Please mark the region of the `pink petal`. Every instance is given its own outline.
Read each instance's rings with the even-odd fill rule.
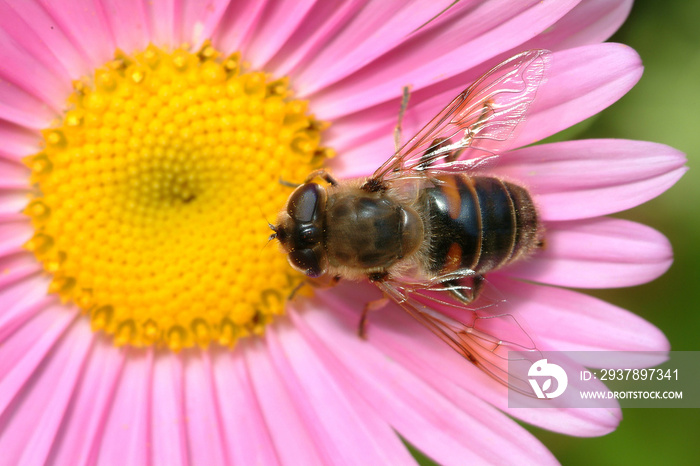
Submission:
[[[15,125],[3,120],[6,116],[3,112],[2,106],[0,106],[0,140],[4,141],[0,148],[0,157],[19,163],[24,156],[38,152],[40,147],[39,145],[40,137],[38,132],[29,130],[24,127]]]
[[[11,430],[16,435],[28,436],[27,432],[33,425],[33,416],[25,416],[22,409],[16,409],[23,404],[25,409],[29,409],[25,403],[37,381],[33,376],[50,354],[75,318],[77,314],[55,307],[51,307],[35,315],[21,327],[4,339],[0,352],[0,411],[3,415],[0,421],[0,449],[4,452],[9,452],[9,445],[16,444],[12,449],[15,455],[20,455],[22,442],[17,443],[17,439],[11,439],[7,431]],[[50,384],[51,389],[56,387]]]
[[[584,218],[618,212],[642,204],[664,192],[676,183],[687,171],[687,167],[682,167],[660,176],[619,186],[592,189],[576,192],[549,193],[538,197],[537,203],[541,208],[542,218],[546,220],[563,220]],[[580,205],[581,209],[576,210]]]
[[[51,26],[64,32],[72,45],[82,55],[87,57],[91,65],[101,65],[112,58],[116,47],[106,14],[100,2],[96,0],[85,2],[43,2],[43,11],[40,16],[49,16],[53,21]]]
[[[546,220],[570,220],[605,215],[637,206],[657,196],[672,186],[686,170],[684,154],[668,146],[649,142],[611,139],[607,140],[580,140],[534,146],[511,152],[500,158],[498,166],[488,172],[521,182],[535,194],[541,217]]]
[[[0,86],[0,116],[3,125],[10,124],[19,125],[36,129],[45,127],[56,115],[60,104],[56,101],[49,105],[40,97],[33,94],[33,91],[24,89],[18,86],[6,78],[0,71],[0,76],[3,80],[2,86]],[[25,64],[14,63],[22,69],[27,69]],[[3,57],[0,53],[0,59],[4,59],[13,63],[14,60]],[[36,78],[28,77],[27,81],[32,81]],[[68,93],[61,93],[61,98],[65,97]],[[0,43],[0,51],[4,47]],[[30,82],[25,87],[30,88]],[[41,76],[40,72],[35,76]],[[59,94],[52,94],[53,97]]]
[[[630,221],[611,218],[598,218],[586,220],[565,222],[551,222],[546,225],[544,250],[538,251],[530,258],[500,272],[506,275],[547,284],[581,288],[608,288],[638,285],[652,280],[663,274],[670,266],[673,260],[671,247],[665,236],[650,227]]]
[[[150,32],[150,40],[159,47],[174,48],[181,46],[183,39],[180,31],[178,27],[182,21],[182,16],[183,2],[176,0],[162,0],[153,2],[144,2],[145,7],[150,18],[150,25],[148,29]]]
[[[221,409],[222,426],[226,439],[236,439],[236,442],[228,441],[223,445],[227,448],[228,456],[233,464],[257,464],[270,465],[279,464],[275,449],[266,425],[247,370],[243,356],[238,349],[232,353],[227,350],[213,350],[213,361],[215,382]]]
[[[181,21],[183,34],[183,42],[192,43],[195,47],[199,47],[204,40],[210,39],[217,29],[226,9],[231,2],[228,0],[212,0],[205,2],[198,0],[186,0],[184,7],[183,17]]]
[[[262,342],[255,339],[241,346],[245,359],[249,375],[264,419],[273,442],[274,448],[281,463],[296,464],[322,464],[323,445],[314,444],[313,438],[291,395],[273,366],[268,351]]]
[[[368,340],[390,359],[399,363],[416,374],[466,412],[470,412],[474,395],[503,411],[508,411],[508,395],[505,387],[479,370],[393,304],[369,316]],[[516,409],[509,412],[512,416],[546,429],[576,436],[594,436],[607,434],[615,429],[622,417],[620,409]],[[365,284],[352,284],[337,287],[332,291],[319,293],[319,297],[342,324],[346,330],[356,337],[354,330],[357,326],[360,311],[368,300],[372,299],[377,291]],[[328,319],[332,319],[330,310],[321,309],[320,313],[330,314]],[[536,328],[529,335],[537,340]],[[493,313],[501,314],[500,308]],[[503,293],[507,293],[507,288],[503,288]],[[362,292],[357,291],[361,285]],[[508,336],[499,335],[502,339]]]
[[[534,38],[490,60],[494,64],[522,51],[535,48],[558,50],[601,42],[617,30],[627,16],[632,2],[628,0],[588,0],[580,3],[555,23]],[[328,142],[339,150],[345,149],[346,142],[356,147],[358,142],[357,131],[365,131],[369,128],[375,128],[375,137],[385,136],[387,140],[385,145],[386,149],[374,155],[386,153],[391,149],[391,133],[396,122],[399,104],[399,93],[395,92],[392,102],[366,110],[359,114],[334,120]],[[434,108],[426,109],[426,115],[417,119],[415,129],[409,124],[405,129],[404,134],[407,139],[424,124],[446,103],[479,75],[489,68],[488,64],[481,65],[448,81],[454,83],[446,88],[444,83],[427,95],[434,95],[449,90],[442,102],[436,102]],[[416,92],[415,83],[412,83],[412,94],[409,109],[409,114],[415,111],[414,107],[420,102],[421,94]],[[436,53],[431,48],[430,53]]]
[[[494,277],[490,280],[495,287],[503,292],[506,302],[503,312],[514,312],[527,323],[528,327],[535,331],[547,350],[564,351],[667,351],[671,348],[669,342],[660,330],[635,314],[596,298],[569,290],[521,282],[513,280]]]
[[[28,217],[13,212],[9,214],[4,213],[0,208],[0,256],[24,251],[23,246],[33,235],[34,232]],[[8,201],[9,206],[3,206],[10,210],[17,211],[20,209],[19,202],[26,204],[26,194],[13,192],[9,193],[0,191],[0,203],[3,201]]]
[[[20,105],[14,112],[18,113],[29,108],[39,107],[39,103],[48,103],[52,106],[48,110],[57,111],[65,95],[67,80],[67,75],[60,65],[56,63],[54,57],[47,51],[45,46],[32,40],[23,24],[10,22],[0,29],[0,59],[4,65],[0,68],[0,77],[4,81],[0,91],[0,97],[6,109],[4,115],[11,116],[15,106]],[[63,76],[64,80],[56,79],[56,73]],[[6,9],[0,3],[0,14]],[[13,121],[23,123],[16,116]],[[22,21],[17,18],[8,18],[11,20]],[[5,23],[4,19],[0,20],[0,24]],[[46,114],[45,110],[38,115]],[[12,14],[12,10],[4,12]],[[45,64],[40,60],[49,61]],[[26,72],[31,69],[31,73]]]
[[[416,99],[424,98],[417,91],[480,65],[496,56],[517,46],[551,25],[573,7],[578,1],[541,2],[533,1],[514,3],[511,8],[503,8],[502,2],[486,1],[476,6],[468,3],[455,5],[448,14],[451,20],[419,32],[376,60],[329,89],[317,91],[330,83],[329,78],[317,78],[333,73],[326,70],[322,73],[312,65],[314,79],[309,83],[303,72],[299,80],[299,87],[303,95],[312,94],[314,111],[323,119],[332,120],[399,97],[403,87],[409,85]]]
[[[524,146],[545,138],[571,126],[599,112],[616,101],[630,90],[641,77],[643,69],[639,56],[633,49],[625,45],[612,43],[602,43],[557,52],[553,55],[548,80],[541,87],[520,132],[513,143],[513,147]]]
[[[27,167],[15,162],[6,161],[0,158],[0,190],[5,189],[26,189],[29,184],[29,171]]]
[[[245,59],[250,61],[255,68],[265,68],[266,64],[288,40],[297,29],[316,1],[312,0],[279,0],[272,2],[268,2],[265,10],[263,19],[257,27],[251,41],[245,48]]]
[[[71,42],[72,38],[70,34],[71,28],[65,29],[58,26],[56,21],[47,9],[38,2],[11,2],[3,1],[0,7],[0,29],[5,31],[15,39],[8,49],[13,50],[20,45],[26,49],[33,59],[40,63],[54,75],[50,81],[38,84],[56,86],[58,81],[69,90],[70,79],[76,79],[90,70],[89,58]],[[24,78],[33,78],[24,74]],[[54,98],[62,97],[66,94],[62,94]]]
[[[555,459],[536,439],[507,417],[477,397],[469,396],[468,409],[462,409],[451,400],[444,397],[427,384],[426,380],[408,371],[391,354],[380,351],[374,345],[359,339],[355,333],[326,310],[305,309],[303,314],[292,314],[295,325],[308,341],[315,339],[325,347],[327,351],[317,352],[323,359],[327,367],[342,365],[348,375],[345,383],[352,384],[378,414],[393,426],[403,437],[440,464],[501,463],[507,464],[521,462],[526,458],[536,464],[554,463]]]
[[[632,0],[586,0],[581,2],[553,25],[532,39],[521,46],[517,50],[526,50],[536,48],[552,50],[562,50],[579,46],[603,42],[619,29],[629,14],[632,6]]]
[[[349,0],[340,3],[322,2],[316,2],[293,34],[287,40],[272,60],[266,65],[266,69],[278,76],[296,76],[297,68],[309,61],[338,33],[365,4],[367,0]]]
[[[11,298],[7,298],[3,297],[7,290],[19,283],[28,277],[33,276],[37,277],[41,275],[42,267],[31,253],[19,250],[14,250],[0,256],[0,309],[6,309],[14,303],[19,296]],[[48,285],[47,277],[43,276],[41,285]],[[35,291],[38,293],[45,294],[45,287]]]
[[[253,33],[262,19],[267,2],[256,0],[241,0],[243,1],[230,2],[225,12],[213,37],[213,41],[220,49],[231,53],[243,49],[245,43],[249,41]]]
[[[223,447],[224,439],[219,415],[220,409],[214,388],[210,359],[206,351],[191,350],[184,354],[185,401],[186,407],[185,413],[187,438],[190,445],[190,458],[193,464],[219,465],[230,464]],[[201,448],[204,444],[207,448]]]
[[[29,320],[48,307],[56,301],[55,297],[47,295],[46,291],[48,287],[49,279],[39,275],[40,269],[36,263],[30,265],[20,262],[25,257],[13,257],[11,264],[6,258],[0,262],[0,267],[16,267],[15,272],[6,272],[0,282],[0,331],[0,344]]]
[[[158,351],[154,360],[153,377],[151,394],[152,412],[150,429],[152,445],[153,464],[182,465],[187,465],[189,456],[184,396],[184,378],[181,358],[168,350]]]
[[[55,449],[52,454],[52,464],[95,464],[104,433],[105,423],[112,404],[125,362],[125,351],[115,348],[110,340],[101,335],[97,335],[82,373],[80,383],[75,389],[69,413],[55,441]],[[86,331],[90,332],[89,324],[83,319],[78,319],[77,325],[84,327]]]
[[[149,408],[150,400],[149,396],[153,370],[153,349],[141,350],[130,348],[127,355],[128,361],[124,366],[108,415],[104,422],[104,428],[97,451],[97,461],[104,464],[145,465],[149,462],[148,454],[150,417]]]
[[[0,190],[0,216],[5,219],[4,224],[8,226],[8,231],[0,231],[0,247],[4,253],[9,249],[16,251],[20,251],[19,247],[32,237],[33,231],[28,217],[24,216],[19,213],[27,206],[29,199],[28,189],[24,189],[18,190],[15,189],[11,190]]]
[[[553,53],[546,81],[539,89],[526,119],[516,133],[516,138],[508,142],[508,148],[526,145],[570,126],[598,112],[619,98],[632,87],[642,73],[638,57],[632,49],[619,44],[598,44]],[[394,101],[336,121],[329,131],[329,143],[342,154],[330,163],[336,174],[343,178],[368,175],[393,153],[393,129],[397,121],[399,98]],[[429,97],[421,95],[420,91],[413,95],[403,122],[404,143],[472,82],[479,76],[472,70],[431,87]],[[489,68],[479,68],[479,74]],[[370,125],[367,121],[377,122]]]
[[[375,414],[352,387],[341,380],[343,376],[324,366],[318,352],[326,350],[321,346],[313,347],[313,343],[304,341],[299,332],[286,321],[281,321],[272,329],[268,329],[266,334],[269,351],[276,368],[289,390],[314,436],[317,444],[323,445],[327,461],[343,464],[412,464],[412,458],[393,430]]]
[[[87,326],[74,325],[51,351],[50,355],[33,375],[33,384],[22,389],[18,409],[19,414],[10,425],[8,434],[3,436],[8,441],[23,449],[23,453],[17,464],[46,464],[52,448],[68,415],[70,405],[90,351],[94,336]]]
[[[354,73],[361,68],[404,42],[409,34],[442,11],[450,2],[416,0],[410,3],[396,0],[388,0],[380,2],[370,2],[337,34],[331,40],[295,77],[295,85],[302,92],[301,96],[307,96]],[[314,111],[322,113],[322,118],[328,118],[328,111],[321,111],[314,103]],[[396,91],[400,92],[400,86]]]
[[[145,2],[142,0],[100,0],[110,29],[114,37],[115,42],[119,48],[127,53],[145,49],[151,40],[150,21],[148,15],[146,4],[151,2]]]

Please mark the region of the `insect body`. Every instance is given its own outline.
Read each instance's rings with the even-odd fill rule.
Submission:
[[[550,52],[533,49],[516,56],[493,68],[458,96],[409,142],[366,179],[337,181],[325,171],[314,172],[291,195],[273,230],[292,266],[310,277],[326,275],[350,279],[367,278],[414,317],[470,361],[495,378],[506,384],[503,348],[523,349],[523,345],[499,339],[488,332],[488,320],[497,317],[514,322],[521,333],[525,333],[511,316],[482,316],[469,306],[478,296],[483,284],[483,275],[525,257],[538,247],[542,234],[533,200],[525,188],[511,182],[478,173],[480,167],[503,151],[526,112],[544,78]],[[319,177],[325,180],[324,184],[313,182]]]
[[[479,176],[471,177],[464,174],[439,176],[437,186],[425,189],[420,198],[425,224],[429,224],[429,272],[439,275],[461,269],[469,269],[479,276],[510,263],[526,255],[536,247],[540,235],[536,212],[531,198],[525,188],[496,178]]]
[[[425,188],[426,181],[418,179],[396,180],[380,191],[368,192],[353,182],[336,183],[327,188],[317,183],[305,183],[293,193],[275,228],[278,239],[288,253],[291,265],[312,278],[325,274],[353,279],[368,277],[374,281],[409,274],[418,279],[431,280],[461,270],[471,270],[470,276],[476,277],[522,257],[536,246],[538,239],[538,224],[532,200],[526,190],[514,184],[490,177],[471,177],[464,174],[441,175]]]

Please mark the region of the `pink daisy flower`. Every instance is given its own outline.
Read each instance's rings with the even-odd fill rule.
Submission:
[[[631,1],[522,1],[505,9],[500,1],[414,1],[279,2],[74,0],[62,2],[0,1],[0,281],[0,449],[7,464],[394,464],[415,462],[397,433],[440,464],[556,462],[549,451],[510,417],[576,437],[602,435],[615,429],[621,418],[619,409],[508,409],[506,388],[467,362],[393,305],[371,315],[368,340],[357,338],[357,321],[364,304],[380,295],[369,283],[347,283],[289,302],[284,299],[298,281],[275,248],[261,249],[268,228],[260,215],[273,216],[290,191],[277,181],[298,179],[324,161],[338,178],[368,176],[390,155],[402,87],[411,86],[411,101],[404,120],[404,135],[412,135],[470,83],[494,65],[522,51],[537,48],[552,50],[550,70],[511,146],[489,173],[519,182],[533,194],[546,230],[547,249],[487,277],[503,296],[505,312],[518,315],[541,350],[666,350],[670,347],[661,331],[625,310],[563,287],[603,288],[639,285],[662,275],[672,263],[671,247],[661,234],[644,225],[603,216],[639,205],[669,189],[684,173],[685,155],[657,143],[621,140],[581,140],[526,147],[599,112],[625,94],[642,75],[640,57],[625,45],[603,43],[625,20]]]

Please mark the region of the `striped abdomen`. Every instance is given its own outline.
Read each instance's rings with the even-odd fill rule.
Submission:
[[[430,272],[436,274],[467,268],[482,274],[518,259],[536,247],[539,241],[537,215],[531,198],[524,188],[492,177],[472,177],[462,174],[439,176],[440,185],[426,189],[421,196],[420,203],[430,234],[429,262]]]

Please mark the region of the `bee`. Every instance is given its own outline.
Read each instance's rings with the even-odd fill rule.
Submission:
[[[526,113],[545,77],[551,52],[543,50],[531,50],[515,56],[494,67],[461,93],[408,142],[398,150],[368,178],[340,181],[324,170],[313,171],[291,194],[275,225],[270,225],[291,266],[311,278],[324,277],[354,280],[367,279],[460,354],[492,377],[508,385],[505,350],[537,350],[513,315],[489,316],[473,306],[484,287],[486,274],[527,257],[543,244],[543,232],[533,200],[525,187],[496,177],[480,175],[479,170],[503,152]],[[500,339],[493,335],[505,323],[525,338],[525,343]],[[377,306],[369,302],[362,315],[360,329],[363,335],[367,311]]]

